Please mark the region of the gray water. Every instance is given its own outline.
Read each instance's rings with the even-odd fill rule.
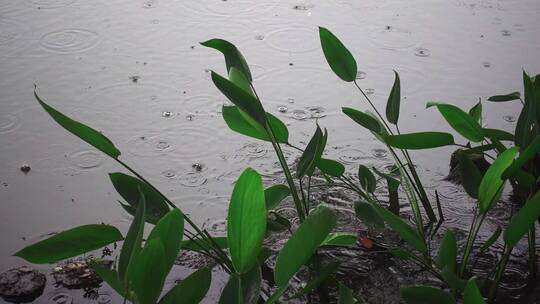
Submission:
[[[327,156],[343,161],[352,175],[360,163],[382,168],[392,163],[389,156],[370,133],[356,125],[341,113],[342,105],[367,110],[367,106],[352,85],[341,82],[328,67],[320,48],[316,26],[329,27],[355,55],[359,68],[359,83],[382,110],[393,82],[393,68],[401,75],[403,101],[400,119],[402,132],[426,130],[448,131],[449,127],[434,109],[425,109],[426,102],[432,100],[448,101],[468,109],[480,99],[522,89],[522,68],[533,74],[540,73],[540,20],[540,2],[533,0],[433,0],[415,1],[365,0],[294,1],[274,0],[254,1],[236,0],[166,1],[0,0],[0,227],[0,272],[26,263],[10,254],[50,233],[86,223],[111,223],[126,231],[130,218],[115,201],[119,198],[108,180],[107,173],[122,170],[115,163],[55,124],[33,99],[33,85],[37,84],[40,96],[53,107],[105,133],[123,153],[121,157],[156,185],[196,222],[218,234],[225,232],[225,217],[232,184],[245,167],[250,166],[264,175],[266,186],[281,179],[280,170],[270,145],[228,131],[219,110],[226,101],[209,80],[209,69],[224,72],[223,57],[216,51],[199,46],[198,42],[217,37],[229,40],[240,48],[251,66],[255,86],[267,110],[282,119],[289,127],[292,144],[305,145],[314,130],[315,117],[329,132]],[[474,205],[459,187],[442,180],[447,173],[451,147],[414,153],[430,193],[437,189],[442,193],[448,227],[467,229]],[[514,130],[519,103],[493,104],[484,103],[485,123],[489,127]],[[48,286],[39,303],[54,302],[54,296],[65,291]],[[507,220],[502,210],[487,222],[488,230]],[[212,297],[216,298],[226,277],[218,272]],[[286,150],[291,164],[298,155],[294,150]],[[27,163],[32,170],[26,175],[19,168]],[[193,164],[203,165],[200,172],[193,169]],[[81,302],[82,293],[71,295]]]

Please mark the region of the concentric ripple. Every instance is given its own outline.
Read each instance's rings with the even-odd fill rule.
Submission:
[[[42,48],[50,52],[61,54],[79,53],[91,49],[99,44],[100,38],[98,34],[92,31],[81,29],[61,29],[44,35],[40,40],[40,44]]]
[[[26,0],[26,4],[30,7],[42,9],[55,9],[72,5],[76,0]]]

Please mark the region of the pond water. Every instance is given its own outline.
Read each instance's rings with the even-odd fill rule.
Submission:
[[[115,163],[55,124],[32,97],[33,87],[36,83],[42,98],[63,112],[104,132],[123,153],[122,158],[156,185],[196,222],[218,234],[223,233],[227,206],[233,183],[245,167],[251,166],[264,176],[266,185],[281,180],[280,169],[270,144],[255,141],[229,131],[220,114],[221,106],[228,101],[214,88],[209,76],[210,69],[224,72],[223,58],[218,52],[200,46],[198,42],[217,37],[226,39],[238,45],[251,66],[257,90],[267,110],[282,119],[290,127],[292,144],[305,145],[314,130],[316,118],[329,132],[327,156],[343,161],[352,175],[360,163],[383,168],[392,162],[381,144],[341,113],[342,105],[367,110],[367,106],[352,85],[341,82],[330,70],[320,48],[316,26],[327,26],[343,41],[355,56],[359,67],[359,83],[382,110],[393,81],[393,68],[401,74],[403,101],[400,121],[403,132],[426,130],[449,131],[448,127],[435,109],[425,109],[426,102],[432,100],[448,101],[468,109],[481,98],[522,89],[522,68],[533,74],[540,73],[540,2],[533,0],[423,0],[416,1],[374,0],[284,1],[209,0],[193,1],[138,0],[134,1],[30,0],[4,1],[0,2],[0,213],[0,273],[26,262],[11,256],[15,251],[53,232],[87,223],[111,223],[126,231],[130,218],[115,201],[119,198],[108,180],[107,173],[122,170]],[[448,221],[445,226],[465,230],[472,217],[473,203],[459,187],[444,181],[452,148],[413,153],[429,190],[439,189]],[[513,131],[519,108],[519,103],[486,104],[484,108],[487,126]],[[35,303],[110,302],[109,291],[103,287],[101,300],[83,299],[84,291],[70,292],[50,285]],[[218,271],[208,303],[214,302],[227,277]],[[487,230],[506,222],[507,214],[503,211],[488,219]],[[298,155],[294,150],[286,150],[291,164]],[[31,169],[27,174],[19,169],[26,163]]]

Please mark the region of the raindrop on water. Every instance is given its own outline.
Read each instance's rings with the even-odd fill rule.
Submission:
[[[163,111],[162,113],[162,117],[168,118],[174,115],[173,114],[173,113],[169,111]]]
[[[285,106],[279,106],[278,105],[277,110],[282,113],[286,113],[288,110],[289,109]]]
[[[513,33],[509,30],[502,30],[501,33],[503,36],[511,36],[512,34]]]
[[[491,63],[489,62],[483,62],[482,65],[483,67],[487,68],[491,67]]]
[[[367,73],[362,71],[358,71],[356,77],[357,80],[365,79],[367,75]]]
[[[367,95],[371,95],[375,93],[375,89],[371,88],[368,88],[364,89],[365,94]]]
[[[515,122],[516,118],[514,116],[510,115],[505,115],[504,117],[503,115],[503,120],[507,121],[508,122]]]
[[[306,112],[308,111],[300,110],[294,110],[292,113],[292,118],[299,120],[304,120],[310,117],[311,117],[310,113]]]
[[[415,56],[422,57],[426,57],[430,56],[430,50],[425,48],[417,48],[413,51],[415,51]]]

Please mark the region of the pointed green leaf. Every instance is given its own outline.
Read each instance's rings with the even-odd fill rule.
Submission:
[[[440,304],[455,304],[456,302],[452,296],[443,290],[439,288],[430,287],[426,286],[414,286],[416,287],[401,288],[400,291],[402,297],[405,302],[409,304],[431,304],[435,303]]]
[[[517,153],[517,148],[511,148],[500,154],[487,171],[483,177],[479,187],[479,193],[478,197],[480,214],[484,214],[492,208],[498,201],[504,187],[505,180],[502,179],[502,175],[507,168],[511,165]]]
[[[442,132],[416,132],[418,133],[413,133],[397,135],[390,135],[384,136],[385,143],[393,147],[401,149],[428,149],[455,144],[453,136],[451,134]]]
[[[322,158],[320,158],[317,162],[316,166],[320,169],[319,170],[325,174],[335,177],[339,177],[342,176],[345,171],[345,167],[340,163],[334,160]]]
[[[181,281],[168,292],[159,302],[159,304],[198,304],[203,300],[209,289],[211,283],[212,275],[210,269],[206,268],[202,268],[197,270]]]
[[[514,134],[515,134],[515,145],[524,149],[525,149],[537,134],[534,133],[533,126],[536,121],[536,111],[537,105],[536,105],[534,84],[528,74],[523,70],[523,79],[525,95],[524,98],[524,106],[519,116],[516,126]]]
[[[248,167],[239,178],[236,183],[230,200],[227,223],[227,227],[228,243],[232,261],[235,268],[238,273],[243,273],[251,269],[257,261],[257,257],[261,248],[266,230],[266,218],[267,214],[266,209],[264,191],[262,181],[260,175],[252,169]]]
[[[145,197],[146,205],[146,215],[145,220],[150,223],[155,224],[165,215],[169,212],[169,208],[164,198],[147,184],[137,178],[118,172],[109,174],[110,179],[117,192],[124,198],[131,208],[131,210],[136,210],[140,197],[138,189],[141,189]]]
[[[14,254],[14,255],[22,258],[29,262],[36,264],[49,264],[80,255],[103,247],[123,239],[122,234],[114,226],[104,225],[93,224],[89,225],[85,225],[70,229],[56,234],[51,237],[28,246]]]
[[[164,252],[165,254],[164,259],[165,271],[168,272],[172,267],[179,253],[184,231],[184,214],[178,209],[173,209],[159,221],[153,229],[148,237],[147,242],[149,242],[155,239],[161,239],[164,246]]]
[[[181,249],[189,250],[199,252],[203,251],[207,251],[213,249],[213,246],[207,244],[207,243],[200,241],[196,242],[192,240],[183,240],[181,243]],[[222,249],[226,249],[228,248],[227,239],[226,237],[212,237],[213,241]]]
[[[399,74],[394,70],[395,76],[395,80],[388,99],[386,107],[386,116],[388,121],[393,124],[397,124],[399,116],[401,95],[400,82]]]
[[[262,277],[260,267],[257,265],[246,273],[241,275],[234,274],[229,277],[229,280],[223,290],[218,304],[256,304],[259,299]]]
[[[99,263],[92,262],[88,265],[95,271],[99,277],[118,293],[121,297],[126,297],[130,296],[126,293],[124,286],[126,285],[119,279],[119,274],[115,271],[106,266]]]
[[[496,242],[499,237],[502,231],[501,227],[499,225],[496,230],[488,239],[480,248],[479,252],[480,252],[481,255],[484,252]]]
[[[476,283],[474,278],[471,278],[467,283],[466,287],[465,288],[463,299],[463,304],[484,304],[485,302]]]
[[[531,143],[531,144],[524,149],[519,156],[512,164],[504,173],[502,177],[504,178],[508,178],[513,175],[521,169],[524,165],[535,157],[539,153],[540,149],[540,136],[537,136]]]
[[[358,238],[358,236],[356,233],[344,232],[333,232],[332,234],[331,232],[323,242],[322,246],[328,245],[333,246],[346,246],[355,245]]]
[[[324,135],[318,124],[316,130],[316,131],[307,146],[299,160],[296,174],[299,179],[306,175],[310,176],[312,175],[317,163],[320,159],[326,145],[327,138],[328,134],[325,128]]]
[[[327,29],[319,26],[319,32],[322,49],[326,59],[331,68],[338,77],[345,81],[350,82],[354,81],[356,79],[357,71],[357,65],[355,59],[349,51],[334,34]]]
[[[362,220],[365,225],[377,231],[382,231],[384,228],[384,221],[374,208],[370,204],[363,202],[356,202],[355,205],[355,212],[357,217]]]
[[[425,244],[421,238],[413,228],[403,221],[400,217],[389,211],[377,205],[373,205],[378,214],[383,218],[386,223],[392,230],[398,234],[411,246],[423,254],[427,252],[427,248]]]
[[[476,142],[481,142],[484,138],[484,134],[481,127],[478,122],[473,117],[456,106],[449,104],[430,102],[426,107],[436,106],[441,114],[453,129],[464,137],[471,141]]]
[[[223,106],[222,111],[222,115],[228,127],[232,130],[243,135],[270,142],[271,140],[267,132],[253,126],[242,114],[237,106]],[[277,142],[282,143],[287,143],[289,135],[288,129],[284,123],[272,114],[266,113],[268,120],[268,122],[275,134]]]
[[[146,205],[145,196],[139,188],[139,202],[137,208],[136,214],[131,224],[123,244],[118,262],[118,271],[119,277],[122,281],[126,280],[126,276],[128,267],[135,259],[141,250],[141,246],[144,232],[144,220],[146,211]]]
[[[478,168],[471,159],[470,153],[462,152],[460,151],[456,154],[459,166],[459,172],[461,179],[462,184],[464,188],[468,195],[474,198],[478,198],[478,193],[481,181],[483,177]]]
[[[270,231],[279,231],[290,230],[292,226],[291,222],[286,218],[280,215],[279,213],[275,212],[271,212],[268,217],[267,222],[267,229]]]
[[[447,231],[440,245],[438,253],[438,262],[441,269],[448,268],[452,272],[454,272],[456,268],[457,244],[457,241],[455,235],[452,230],[447,230]]]
[[[290,190],[288,186],[282,184],[278,184],[270,187],[264,190],[265,200],[267,210],[275,209],[283,200],[291,194]]]
[[[339,292],[338,290],[339,295],[338,304],[353,304],[357,303],[357,301],[354,297],[354,296],[352,292],[349,288],[342,284],[339,284]]]
[[[274,275],[277,286],[281,287],[285,287],[289,281],[300,268],[300,267],[306,263],[336,225],[336,218],[334,213],[331,209],[321,206],[311,212],[305,220],[286,243],[279,253],[276,261],[276,265]]]
[[[66,116],[44,102],[40,98],[37,94],[36,90],[34,90],[34,96],[40,104],[53,119],[61,126],[68,131],[112,158],[117,158],[121,154],[111,141],[100,132],[85,125]]]
[[[222,39],[211,39],[200,44],[207,47],[213,48],[223,53],[226,63],[227,72],[229,72],[233,66],[234,67],[241,71],[250,82],[252,81],[252,76],[248,65],[244,57],[234,44]]]
[[[508,132],[503,130],[487,128],[483,128],[482,130],[484,134],[484,136],[492,139],[496,139],[500,141],[514,141],[514,135]]]
[[[344,107],[342,109],[343,113],[347,115],[349,117],[354,121],[365,128],[375,133],[380,133],[382,129],[382,127],[380,123],[372,116],[363,112],[350,108]]]
[[[371,171],[365,166],[360,164],[358,174],[359,181],[363,189],[370,193],[374,192],[376,188],[376,181],[375,177]]]
[[[533,226],[535,222],[540,216],[540,190],[532,198],[528,200],[522,208],[511,218],[510,222],[507,227],[503,234],[504,241],[510,249],[515,246],[519,241],[529,230]]]
[[[469,115],[476,121],[480,124],[481,124],[482,118],[482,103],[479,101],[477,104],[472,107],[469,111]]]
[[[235,67],[231,67],[228,72],[229,78],[230,81],[251,95],[256,98],[256,97],[251,87],[251,83],[241,71]]]
[[[502,95],[497,95],[489,97],[488,100],[494,102],[503,102],[515,100],[519,100],[520,98],[520,92],[513,92],[508,94]]]
[[[164,259],[165,255],[165,250],[161,239],[157,238],[147,243],[146,245],[136,258],[128,273],[129,285],[134,292],[137,299],[136,303],[141,304],[155,304],[160,296],[165,280],[167,273],[165,269],[165,263]]]

